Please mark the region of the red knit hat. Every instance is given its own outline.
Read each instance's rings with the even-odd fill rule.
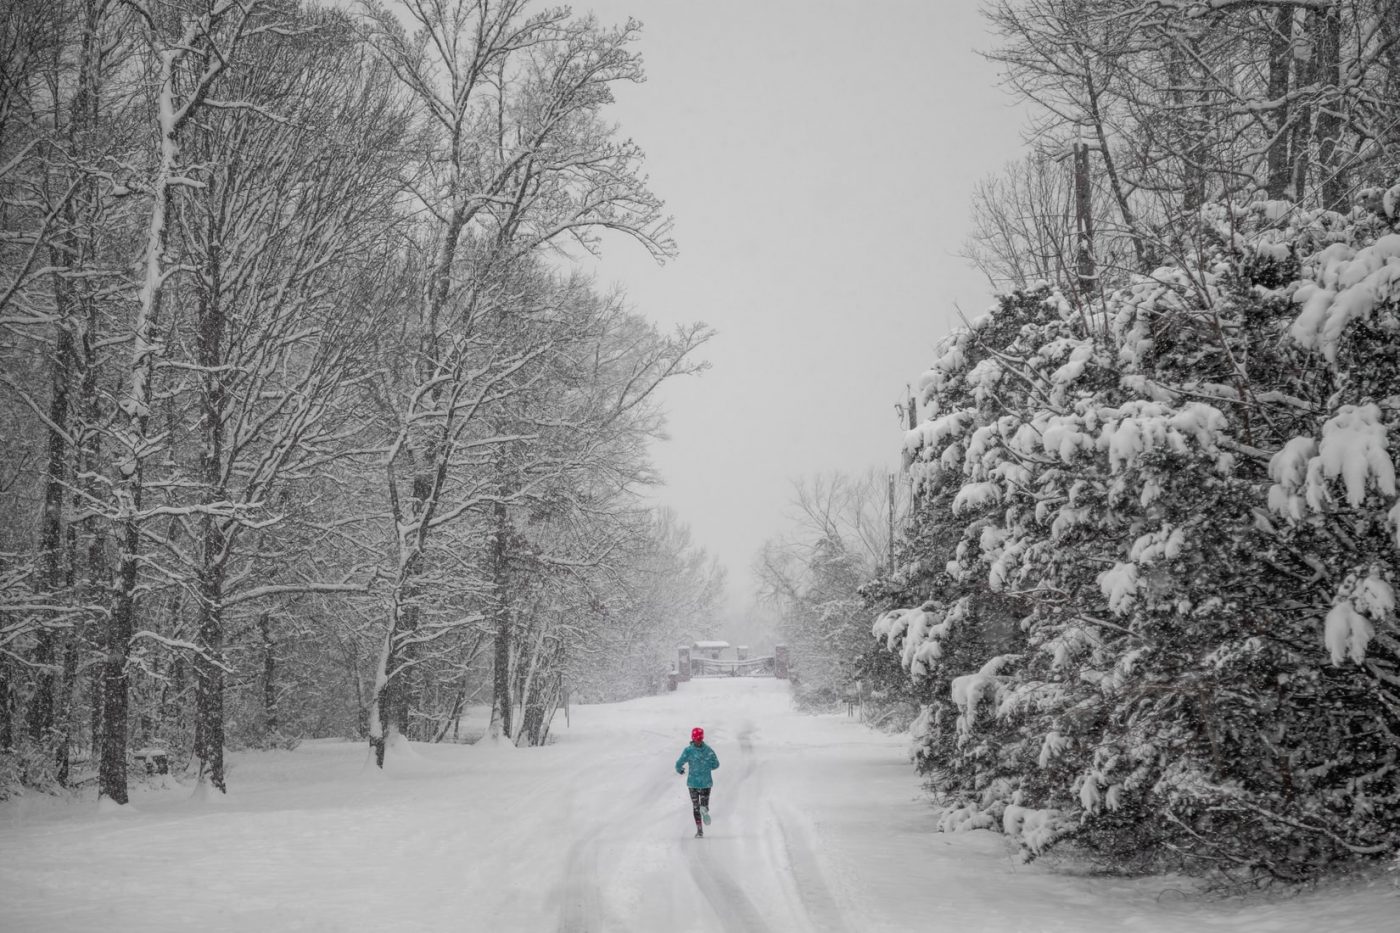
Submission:
[[[702,742],[704,737],[704,730],[700,727],[694,727],[691,732],[691,738],[692,742]]]

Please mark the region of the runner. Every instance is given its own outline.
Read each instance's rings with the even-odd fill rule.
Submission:
[[[691,800],[697,838],[703,837],[703,824],[708,825],[711,821],[708,804],[713,783],[711,772],[719,767],[719,760],[713,749],[704,743],[704,729],[696,726],[691,732],[691,744],[684,749],[675,765],[678,774],[686,775],[686,765],[690,764],[687,784]]]

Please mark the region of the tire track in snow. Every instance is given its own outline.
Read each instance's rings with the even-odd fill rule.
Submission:
[[[723,870],[714,863],[716,856],[711,850],[698,846],[689,860],[692,877],[703,897],[720,921],[726,933],[765,933],[768,929],[761,912],[740,886]]]
[[[561,902],[559,933],[588,933],[608,929],[598,885],[596,881],[597,873],[598,847],[581,840],[574,843],[567,857]]]
[[[628,929],[619,918],[614,917],[601,893],[603,887],[600,866],[605,863],[615,870],[627,861],[628,850],[635,844],[635,831],[630,845],[626,836],[619,837],[618,828],[635,827],[635,820],[629,821],[637,812],[644,812],[666,792],[669,783],[662,772],[655,777],[647,776],[636,794],[621,792],[612,797],[613,804],[578,830],[565,859],[559,897],[560,903],[559,933],[587,933]],[[599,779],[586,783],[592,794],[601,795],[605,787],[610,791],[618,790]]]
[[[809,922],[808,929],[826,931],[830,933],[848,933],[849,929],[836,898],[832,895],[826,875],[822,868],[809,830],[804,824],[804,819],[791,808],[771,802],[769,805],[786,858],[791,870],[800,902]]]
[[[744,721],[736,733],[740,766],[728,798],[730,810],[737,814],[742,810],[757,834],[756,845],[744,854],[758,857],[759,865],[751,866],[778,882],[773,892],[780,893],[790,912],[778,927],[840,933],[849,933],[850,929],[829,884],[819,858],[809,822],[804,814],[782,802],[783,789],[770,787],[756,740],[757,729],[751,720]],[[736,900],[735,930],[764,929],[764,911],[758,910],[736,882],[726,875],[722,880],[711,879],[711,890]],[[714,864],[706,866],[715,874],[723,870]],[[765,915],[774,917],[771,905]]]

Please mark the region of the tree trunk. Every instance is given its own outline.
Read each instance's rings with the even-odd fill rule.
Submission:
[[[1290,156],[1292,163],[1291,187],[1294,200],[1302,204],[1307,195],[1308,174],[1311,157],[1312,115],[1313,103],[1305,98],[1299,108],[1291,131]],[[1309,41],[1310,53],[1308,59],[1295,59],[1294,87],[1307,88],[1316,81],[1318,53],[1316,47],[1316,14],[1308,13],[1304,28]]]
[[[417,578],[420,561],[417,551],[405,557],[399,581],[391,596],[390,617],[377,671],[373,702],[370,714],[370,740],[377,766],[382,768],[389,739],[396,733],[405,734],[409,711],[407,682],[412,653],[411,642],[408,637],[418,627]]]
[[[406,604],[402,608],[401,619],[393,656],[394,664],[390,669],[389,700],[386,704],[388,723],[392,730],[405,737],[411,737],[410,729],[413,663],[415,653],[412,638],[418,627],[419,609],[417,603],[418,589],[416,585],[405,593]]]
[[[0,751],[8,751],[14,748],[14,726],[13,701],[12,697],[13,691],[9,677],[5,674],[5,667],[0,667]]]
[[[368,716],[368,736],[377,767],[382,768],[384,764],[386,747],[390,732],[389,719],[385,711],[387,700],[386,692],[389,686],[389,673],[397,624],[397,606],[391,606],[389,623],[381,649]]]
[[[66,579],[63,512],[68,461],[69,404],[74,352],[69,313],[61,310],[51,376],[47,461],[39,540],[40,584],[48,600],[57,600]],[[55,721],[55,697],[57,688],[59,632],[50,625],[39,630],[35,659],[39,667],[36,686],[30,700],[28,715],[28,733],[37,743],[52,739]],[[68,291],[55,277],[60,309],[67,308],[72,302],[62,294]]]
[[[414,653],[413,636],[419,623],[420,572],[438,484],[446,473],[449,450],[444,433],[442,440],[412,458],[411,496],[406,515],[402,507],[392,458],[387,466],[392,518],[396,532],[400,566],[390,601],[389,622],[377,672],[373,704],[370,715],[370,739],[378,766],[382,767],[388,740],[396,731],[405,735],[409,716],[409,679]]]
[[[119,804],[127,804],[127,740],[129,697],[126,666],[135,622],[140,534],[138,521],[130,517],[123,523],[114,602],[106,629],[100,679],[101,721],[99,751],[99,794]],[[131,510],[140,510],[140,482],[131,491]]]
[[[28,735],[35,743],[42,743],[51,738],[53,733],[58,670],[58,634],[53,628],[45,627],[39,630],[36,641],[34,659],[37,669],[36,684],[30,697],[26,718]]]
[[[530,727],[530,709],[537,701],[538,680],[542,678],[542,673],[545,663],[545,645],[546,631],[542,613],[532,613],[535,620],[539,620],[539,632],[531,638],[527,631],[519,650],[521,656],[516,658],[516,669],[512,678],[512,708],[521,712],[515,724],[515,730],[508,735],[514,744],[532,744],[526,735]]]
[[[100,742],[103,731],[102,725],[104,700],[102,687],[104,674],[103,668],[100,663],[92,667],[90,677],[91,682],[89,688],[89,737],[90,757],[96,761],[100,755]]]
[[[107,629],[101,693],[103,704],[99,793],[121,804],[127,803],[126,756],[128,702],[126,664],[136,617],[141,538],[143,479],[157,350],[157,332],[167,275],[166,254],[179,151],[175,64],[188,49],[161,49],[157,90],[159,146],[146,239],[144,270],[131,329],[132,348],[125,393],[118,403],[116,467],[112,489],[116,510],[113,524],[118,530],[118,572]]]
[[[97,326],[96,307],[92,304],[82,340],[82,435],[75,472],[80,478],[80,491],[74,495],[80,499],[85,496],[88,501],[99,501],[104,491],[98,485],[96,474],[102,461],[101,434],[91,427],[98,424],[103,416],[98,391],[99,364],[94,334]],[[80,524],[85,548],[81,598],[89,605],[97,605],[111,595],[113,584],[108,540],[109,526],[101,516],[91,512]],[[102,668],[93,666],[88,693],[90,722],[88,746],[95,756],[102,729]],[[85,644],[96,648],[105,636],[106,619],[91,618],[86,624],[88,635],[84,640]],[[72,689],[77,690],[76,674]]]
[[[201,503],[206,510],[200,517],[198,653],[194,657],[196,696],[195,754],[199,762],[199,781],[208,780],[219,792],[226,792],[224,769],[224,633],[222,606],[230,537],[229,520],[213,511],[229,500],[224,475],[225,424],[224,342],[226,315],[222,292],[222,255],[216,209],[220,191],[216,176],[211,177],[202,193],[209,198],[207,253],[199,286],[196,357],[201,369],[200,471]]]
[[[63,503],[70,474],[70,442],[74,426],[72,390],[78,367],[75,329],[80,325],[78,288],[59,271],[51,277],[58,317],[51,377],[47,461],[39,541],[41,585],[51,600],[73,583],[73,549],[65,544],[72,538],[63,520]],[[40,668],[29,712],[28,731],[36,741],[52,741],[56,767],[65,781],[68,768],[67,730],[56,730],[60,672],[58,661],[60,640],[71,645],[71,638],[61,639],[58,632],[48,627],[40,631],[36,655]],[[64,135],[69,151],[77,155],[89,145],[88,137],[98,118],[98,33],[101,11],[94,0],[84,3],[76,86]],[[92,177],[81,174],[73,196],[63,206],[64,228],[50,250],[50,263],[56,271],[84,267],[83,246],[76,232],[81,219],[80,204],[96,196]]]
[[[535,745],[544,745],[548,740],[555,713],[559,710],[563,696],[562,681],[562,674],[556,674],[554,683],[547,702],[542,708],[541,721],[535,739]]]
[[[459,731],[461,717],[467,693],[467,685],[464,677],[453,689],[453,699],[447,716],[439,725],[432,739],[434,743],[441,743],[450,731],[455,741]]]
[[[194,657],[196,708],[195,755],[199,761],[199,780],[206,780],[221,793],[226,791],[224,761],[225,730],[224,725],[224,637],[221,598],[223,579],[222,565],[202,574],[198,637],[199,652]],[[222,546],[223,534],[217,528],[208,532],[205,540],[206,556],[209,549]],[[210,524],[217,526],[219,522],[207,516]]]
[[[545,651],[546,656],[541,658],[539,663],[544,669],[531,685],[530,689],[522,697],[522,720],[518,744],[530,746],[541,746],[547,739],[550,723],[559,705],[562,676],[558,666],[561,653],[560,646],[556,643]]]
[[[270,613],[264,612],[259,615],[258,626],[263,656],[263,673],[262,696],[264,715],[264,727],[269,734],[276,734],[280,728],[280,724],[277,705],[276,684],[276,667],[275,644],[272,636],[270,622]]]
[[[66,640],[63,655],[62,676],[56,713],[55,766],[55,779],[62,786],[68,786],[71,770],[71,749],[73,737],[73,713],[75,693],[78,681],[79,648],[77,638],[71,637]]]
[[[1077,287],[1081,301],[1086,308],[1097,290],[1097,272],[1094,251],[1094,235],[1092,209],[1092,198],[1089,173],[1089,147],[1083,139],[1077,137],[1073,145],[1074,189],[1076,224],[1076,265]]]
[[[1182,213],[1188,217],[1196,213],[1204,202],[1205,194],[1203,163],[1204,152],[1202,128],[1204,121],[1203,99],[1188,100],[1187,89],[1192,77],[1190,63],[1200,44],[1190,38],[1171,46],[1167,63],[1167,72],[1170,101],[1170,111],[1165,115],[1172,130],[1169,142],[1180,165],[1179,187]],[[1180,255],[1184,255],[1184,243],[1174,241],[1173,248]]]
[[[1293,48],[1294,10],[1288,7],[1280,7],[1274,16],[1270,38],[1268,56],[1268,97],[1271,102],[1279,102],[1272,112],[1272,118],[1268,123],[1272,136],[1267,147],[1267,172],[1266,191],[1271,200],[1285,197],[1289,187],[1291,162],[1290,157],[1289,106],[1285,99],[1289,91]]]
[[[1344,122],[1341,112],[1344,100],[1341,54],[1341,14],[1336,5],[1315,14],[1316,31],[1314,41],[1317,79],[1325,90],[1317,111],[1316,128],[1322,207],[1344,213],[1348,208],[1349,178],[1342,141]]]
[[[493,739],[509,740],[512,736],[511,659],[512,630],[509,591],[509,524],[508,511],[504,502],[497,501],[493,507],[494,533],[490,548],[489,559],[492,576],[494,628],[492,699],[490,734]]]
[[[1186,216],[1195,216],[1206,202],[1207,190],[1206,159],[1208,159],[1207,140],[1210,119],[1209,92],[1204,89],[1205,79],[1197,78],[1203,88],[1197,94],[1192,107],[1182,110],[1182,116],[1185,132],[1185,148],[1182,207]],[[1193,38],[1190,42],[1193,60],[1199,60],[1199,42]],[[1190,74],[1191,70],[1187,62],[1186,75]]]
[[[396,733],[406,735],[409,716],[409,673],[413,656],[411,636],[418,626],[418,586],[416,579],[420,562],[419,555],[415,553],[406,558],[400,581],[391,597],[390,618],[376,679],[375,696],[372,710],[370,739],[378,766],[382,768],[389,738]]]

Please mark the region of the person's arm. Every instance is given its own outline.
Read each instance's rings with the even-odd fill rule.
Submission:
[[[718,769],[720,765],[717,754],[712,747],[708,747],[711,764],[711,769]]]
[[[689,748],[687,747],[676,761],[675,767],[677,774],[684,774],[684,765],[687,760],[689,752]]]

